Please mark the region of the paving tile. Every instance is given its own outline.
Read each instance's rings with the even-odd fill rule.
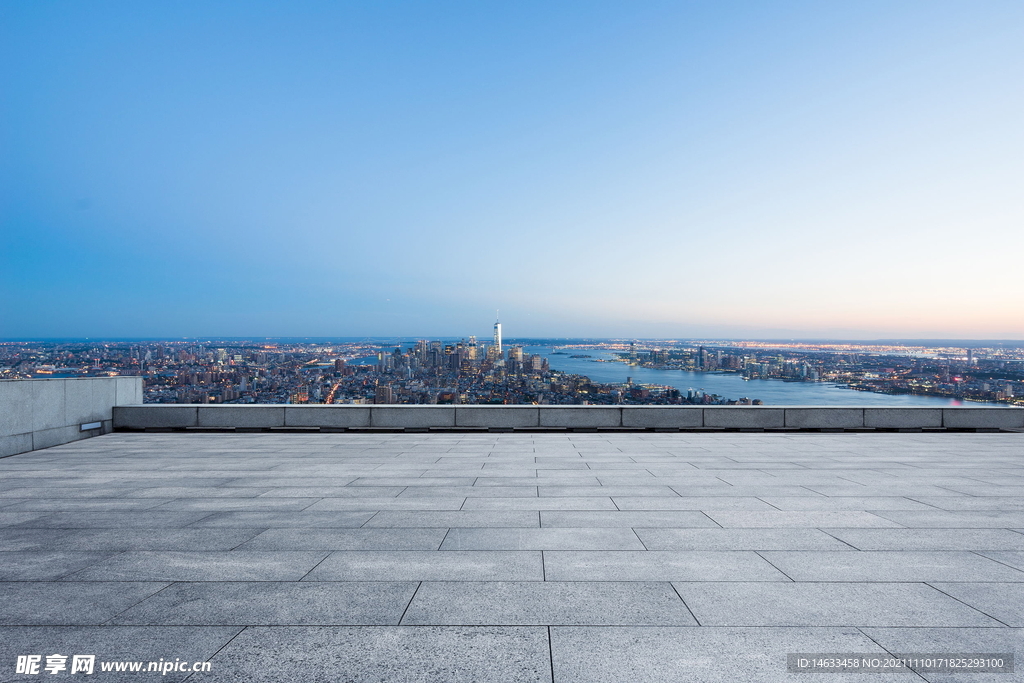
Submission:
[[[98,625],[138,602],[156,593],[168,585],[164,582],[14,582],[0,583],[0,625]]]
[[[661,582],[425,582],[417,591],[402,622],[406,625],[483,625],[493,624],[527,625],[696,625],[695,621],[670,584]]]
[[[538,527],[540,524],[539,513],[529,511],[466,511],[444,512],[416,512],[382,511],[373,516],[365,525],[368,528],[425,527]]]
[[[311,551],[240,551],[210,551],[206,552],[162,551],[128,551],[99,562],[65,578],[75,581],[298,581],[328,554]]]
[[[569,528],[498,529],[483,528],[453,528],[448,531],[440,550],[645,550],[644,545],[630,528],[597,528],[591,529]]]
[[[872,513],[861,511],[760,511],[756,512],[707,510],[706,514],[718,524],[727,528],[774,528],[797,527],[860,527],[864,528],[899,527],[896,523]]]
[[[840,497],[811,497],[807,496],[791,497],[773,497],[765,496],[762,500],[775,508],[785,511],[826,511],[835,510],[858,511],[885,510],[928,510],[936,507],[905,497],[863,497],[854,496]]]
[[[309,528],[297,533],[291,529],[268,529],[237,547],[238,550],[322,550],[326,551],[349,550],[437,550],[448,532],[446,528],[394,528],[365,529]]]
[[[625,497],[617,496],[612,499],[620,510],[740,510],[744,511],[773,510],[772,506],[759,499],[751,497],[697,497],[689,496],[659,497]]]
[[[480,662],[456,674],[472,680],[519,680],[528,669],[506,664],[520,633],[534,634],[540,680],[550,680],[545,624],[554,624],[555,680],[789,680],[778,657],[788,651],[878,652],[853,623],[875,638],[938,643],[947,650],[966,643],[985,652],[1019,642],[1021,612],[1024,563],[1024,509],[1023,435],[925,434],[513,434],[113,434],[0,461],[0,554],[10,553],[0,567],[19,576],[63,579],[19,582],[0,612],[68,624],[76,619],[140,618],[198,623],[253,623],[219,655],[258,632],[264,646],[217,680],[373,680],[448,680],[454,652]],[[123,588],[140,584],[73,580],[107,564],[95,577],[172,576],[188,584],[149,583],[153,590],[114,610]],[[238,633],[238,626],[106,626],[99,628],[52,627],[96,637],[120,632]],[[689,599],[704,627],[693,625],[668,580]],[[398,623],[405,601],[406,623],[438,621],[448,626],[353,626]],[[40,633],[41,626],[0,629],[0,652],[7,634]],[[420,638],[411,655],[395,644],[395,636]],[[581,635],[580,646],[570,651],[558,643],[567,632]],[[1010,680],[983,675],[961,678],[928,674],[926,680]],[[454,642],[446,651],[415,655],[415,648]],[[472,651],[465,638],[482,633],[484,655]],[[287,554],[313,556],[304,565],[280,561]],[[899,673],[884,680],[922,680]],[[363,661],[365,652],[388,653]]]
[[[331,554],[302,580],[307,581],[542,581],[544,576],[541,553],[536,551],[339,551]]]
[[[1013,497],[990,495],[992,496],[961,496],[955,497],[951,496],[937,497],[915,497],[915,500],[932,507],[950,511],[1012,511],[1019,512],[1024,511],[1024,497],[1017,496]]]
[[[539,496],[544,497],[585,496],[597,496],[601,497],[624,496],[638,497],[645,496],[668,497],[679,495],[671,487],[659,485],[617,486],[602,486],[598,485],[590,486],[554,486],[541,484],[538,488]]]
[[[465,497],[453,498],[436,496],[432,497],[402,498],[325,498],[309,506],[306,510],[311,513],[330,511],[395,510],[442,511],[455,511],[461,509],[466,501]]]
[[[406,487],[398,497],[403,498],[434,497],[434,496],[447,497],[479,498],[490,497],[510,498],[515,497],[537,497],[537,486],[471,486],[449,487],[418,487]]]
[[[610,497],[587,497],[549,497],[517,498],[480,498],[466,499],[464,510],[618,510]]]
[[[53,498],[39,498],[30,500],[12,499],[4,508],[5,512],[19,512],[23,511],[40,512],[101,511],[144,510],[157,508],[168,503],[170,499],[142,498],[138,499],[80,498],[65,499]]]
[[[34,550],[30,551],[8,551],[0,552],[0,581],[52,581],[92,565],[111,556],[111,553],[97,552],[88,552]]]
[[[1024,570],[1024,551],[979,551],[978,554],[1019,570]]]
[[[636,528],[634,531],[648,550],[854,550],[849,546],[825,532],[815,529],[801,528],[779,529],[710,528],[705,529]]]
[[[998,622],[923,583],[748,583],[674,582],[674,586],[702,626],[1002,626]]]
[[[933,587],[994,618],[1011,627],[1024,627],[1024,584],[1019,583],[931,582]]]
[[[485,681],[514,681],[518,683],[551,683],[551,673],[547,630],[543,627],[255,627],[245,630],[213,658],[212,665],[220,680],[256,683],[292,683],[299,672],[303,681],[311,681],[479,683]]]
[[[1024,526],[1024,511],[950,511],[935,510],[931,511],[880,511],[875,514],[895,522],[902,526],[912,528],[1010,528]]]
[[[259,494],[260,498],[358,498],[366,497],[379,498],[392,498],[397,496],[407,488],[405,487],[370,487],[360,486],[350,487],[321,485],[323,486],[281,486],[269,489]],[[247,490],[245,489],[228,489],[232,490]]]
[[[795,581],[990,581],[1017,582],[1024,581],[1024,572],[1017,570],[971,552],[935,551],[931,552],[905,551],[818,552],[765,551],[762,556]]]
[[[211,513],[191,525],[191,528],[214,527],[227,527],[252,528],[256,527],[273,528],[328,528],[332,527],[353,528],[360,527],[374,516],[374,511],[340,511],[315,513],[302,511],[288,512],[277,511],[271,512],[250,512],[219,512]]]
[[[664,683],[668,681],[700,681],[704,683],[734,683],[738,681],[756,681],[760,683],[788,683],[794,677],[786,672],[786,653],[849,652],[887,654],[879,646],[855,628],[697,628],[675,627],[579,627],[558,626],[551,628],[552,669],[557,683]],[[870,681],[919,683],[921,679],[913,673],[873,674]],[[863,677],[852,674],[850,680],[859,681]],[[829,675],[828,680],[844,680]]]
[[[397,625],[418,586],[416,582],[357,581],[335,582],[228,582],[206,583],[176,583],[118,615],[111,623],[131,625],[374,625]]]
[[[85,528],[180,528],[201,520],[210,515],[210,512],[190,512],[170,511],[166,512],[150,511],[126,511],[117,512],[109,511],[84,511],[56,513],[26,521],[17,525],[23,528],[47,528],[62,529]]]
[[[1011,628],[863,628],[863,632],[889,651],[895,653],[941,653],[945,654],[962,653],[1019,653],[1024,651],[1024,629]],[[1016,673],[922,673],[922,679],[936,683],[1006,683],[1020,680],[1020,665],[1018,657],[1015,667]]]
[[[861,550],[956,550],[965,551],[1010,550],[1024,551],[1024,535],[1006,529],[974,529],[967,533],[958,529],[824,529],[823,531]]]
[[[543,511],[540,514],[542,527],[572,527],[587,528],[610,527],[655,527],[659,526],[684,528],[699,527],[719,527],[716,523],[702,512],[695,511]]]
[[[546,551],[543,556],[546,581],[789,581],[789,579],[754,552],[710,551]]]
[[[102,672],[100,663],[126,661],[156,662],[169,656],[191,663],[206,661],[241,631],[240,627],[172,627],[86,626],[25,626],[19,627],[0,627],[0,662],[15,662],[18,655],[51,653],[92,654],[97,658],[93,673],[82,680],[111,681],[138,681],[156,674]],[[159,675],[160,682],[177,683],[192,675],[192,671],[172,672]]]
[[[364,486],[382,486],[386,487],[403,486],[473,486],[477,477],[398,477],[375,476],[377,477],[362,477],[355,480],[348,485],[353,487]]]
[[[6,527],[31,525],[34,520],[43,519],[50,514],[45,511],[36,511],[6,512],[0,511],[0,528]]]
[[[321,499],[315,498],[213,498],[209,499],[197,498],[183,498],[170,501],[160,506],[157,512],[172,511],[209,511],[213,512],[226,511],[300,511],[311,507]]]
[[[134,490],[130,495],[131,498],[161,498],[165,499],[194,498],[210,499],[215,498],[252,498],[270,491],[271,487],[249,488],[238,488],[202,485],[194,486],[163,486],[142,488]]]

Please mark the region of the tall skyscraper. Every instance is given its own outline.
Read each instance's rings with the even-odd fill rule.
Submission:
[[[496,321],[494,325],[494,330],[493,343],[499,356],[502,354],[502,335],[501,326],[497,310],[496,312]]]

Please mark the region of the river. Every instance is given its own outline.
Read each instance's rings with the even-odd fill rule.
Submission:
[[[552,347],[524,347],[524,352],[541,355],[547,358],[551,368],[567,373],[585,375],[597,383],[624,383],[630,377],[634,383],[668,385],[685,392],[689,389],[698,389],[730,399],[746,398],[759,399],[766,405],[824,405],[900,407],[905,406],[930,406],[935,407],[963,405],[962,401],[947,398],[911,395],[892,395],[838,388],[835,384],[812,382],[786,382],[779,380],[745,380],[737,373],[701,373],[676,370],[659,370],[628,365],[621,362],[595,362],[617,358],[614,353],[600,350],[572,350],[567,353],[590,355],[594,358],[571,358],[567,355],[552,354]]]

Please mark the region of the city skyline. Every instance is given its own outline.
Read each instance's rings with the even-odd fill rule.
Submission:
[[[1024,80],[1024,4],[1006,1],[826,4],[813,2],[488,3],[220,3],[211,5],[0,1],[0,338],[350,337],[488,335],[481,324],[497,308],[515,337],[1024,340],[1024,287],[1014,253],[1024,253],[1024,92],[1016,85]]]

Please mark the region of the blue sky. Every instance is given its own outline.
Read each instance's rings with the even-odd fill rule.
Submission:
[[[0,6],[0,337],[272,335],[486,335],[498,307],[508,336],[747,336],[1024,338],[1024,3],[1016,2],[237,2],[3,2]]]

